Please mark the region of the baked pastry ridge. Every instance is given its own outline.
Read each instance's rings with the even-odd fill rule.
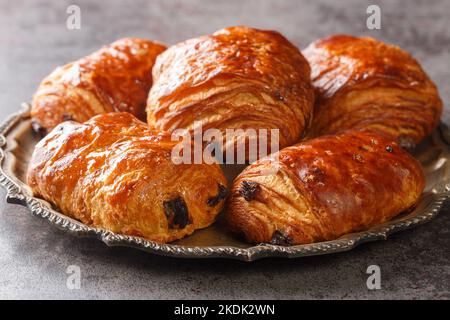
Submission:
[[[204,129],[214,128],[224,132],[228,129],[279,129],[279,149],[297,142],[310,122],[313,110],[314,94],[310,79],[310,67],[298,49],[278,32],[261,30],[245,27],[229,27],[212,34],[185,41],[171,47],[159,56],[153,70],[154,83],[150,91],[147,104],[148,123],[162,130],[171,132],[179,128],[193,129],[196,122],[202,124]],[[225,142],[224,148],[241,143],[237,138]],[[266,142],[270,145],[271,139],[269,133]],[[245,137],[245,144],[253,139]]]
[[[34,129],[44,135],[61,122],[69,120],[83,122],[98,114],[124,111],[129,112],[142,120],[145,120],[145,109],[146,101],[152,82],[151,71],[157,56],[166,49],[164,45],[144,39],[132,38],[124,38],[114,42],[87,56],[64,66],[59,67],[43,80],[33,97],[31,115]]]
[[[416,60],[408,53],[396,46],[387,44],[372,38],[364,37],[360,38],[346,35],[335,35],[314,42],[302,52],[309,62],[312,70],[311,77],[317,96],[314,119],[308,134],[309,138],[353,128],[361,128],[370,129],[387,134],[398,142],[403,147],[412,148],[430,134],[438,124],[442,111],[442,102],[436,87]]]
[[[139,236],[158,242],[170,242],[191,234],[194,230],[206,227],[214,222],[223,205],[226,194],[227,182],[219,166],[203,164],[173,164],[170,151],[177,142],[173,142],[169,134],[150,129],[147,125],[128,113],[109,113],[96,116],[83,124],[70,121],[60,124],[36,145],[28,170],[28,183],[36,196],[41,197],[56,206],[61,212],[90,226],[107,229],[117,233]]]
[[[369,131],[355,129],[306,141],[282,150],[277,154],[261,159],[247,167],[234,181],[227,204],[225,223],[231,230],[244,236],[246,240],[252,243],[270,243],[280,245],[293,245],[332,240],[348,233],[364,230],[389,220],[402,212],[411,208],[418,202],[425,185],[424,173],[418,161],[400,147],[393,141]]]

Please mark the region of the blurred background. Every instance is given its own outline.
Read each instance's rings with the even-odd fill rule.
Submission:
[[[394,235],[386,242],[370,243],[347,253],[296,260],[268,259],[249,264],[222,260],[179,260],[154,256],[134,250],[121,248],[108,248],[99,241],[73,238],[32,217],[25,208],[5,203],[5,192],[0,188],[0,298],[256,298],[293,299],[318,298],[450,298],[450,209],[445,209],[438,218],[425,226]],[[207,0],[83,1],[0,0],[0,119],[17,110],[22,102],[28,102],[42,78],[58,66],[79,58],[121,37],[130,36],[149,38],[169,45],[232,25],[245,25],[279,31],[303,50],[314,39],[338,33],[371,36],[400,46],[414,55],[438,86],[445,105],[444,121],[450,123],[448,104],[450,96],[450,0],[392,0],[388,1],[336,0],[303,1],[293,0],[241,0],[211,1]],[[382,290],[369,291],[366,286],[366,268],[373,263],[379,265],[382,272]],[[80,290],[69,290],[66,285],[68,265],[77,265],[81,268],[82,281]],[[372,30],[367,27],[368,5],[378,5],[381,11],[381,28]],[[68,5],[77,5],[80,10],[80,29],[67,29]]]

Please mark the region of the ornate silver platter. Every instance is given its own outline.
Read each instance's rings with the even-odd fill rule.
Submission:
[[[265,244],[254,246],[242,242],[227,233],[217,225],[198,231],[191,236],[170,244],[159,244],[142,238],[118,234],[106,230],[89,227],[56,211],[48,202],[32,196],[31,189],[25,184],[25,177],[27,165],[34,147],[38,139],[33,133],[30,126],[29,106],[24,104],[21,111],[10,116],[0,127],[0,183],[7,191],[7,201],[28,207],[33,214],[46,220],[53,225],[72,234],[79,236],[94,237],[102,241],[109,246],[128,246],[156,254],[186,258],[229,258],[250,261],[266,257],[285,257],[292,258],[333,253],[349,250],[364,242],[379,240],[385,240],[392,233],[419,225],[432,219],[437,215],[445,200],[450,194],[450,132],[447,127],[442,124],[431,137],[415,150],[414,155],[419,159],[423,166],[426,174],[427,184],[421,199],[414,211],[403,214],[388,222],[363,232],[351,233],[333,241],[287,247]],[[228,168],[224,167],[225,172],[230,180],[239,172],[238,167]]]

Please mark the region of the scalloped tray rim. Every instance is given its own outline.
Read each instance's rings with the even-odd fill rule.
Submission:
[[[2,167],[6,156],[11,155],[5,150],[7,143],[7,135],[16,125],[30,116],[30,109],[29,104],[23,103],[22,110],[9,116],[0,126],[0,185],[6,189],[7,193],[6,198],[7,202],[22,205],[28,208],[32,214],[46,220],[53,225],[76,236],[97,238],[109,246],[124,246],[139,249],[151,253],[168,256],[186,258],[228,258],[246,261],[252,261],[267,257],[282,257],[293,258],[334,253],[348,251],[365,242],[380,240],[386,240],[390,234],[422,224],[434,218],[438,213],[444,202],[450,195],[450,185],[446,183],[441,191],[433,195],[435,199],[427,209],[415,216],[404,219],[394,220],[372,228],[366,231],[348,234],[331,241],[285,247],[267,244],[256,245],[248,248],[241,248],[233,246],[211,246],[207,247],[178,245],[174,244],[162,244],[139,237],[117,234],[107,230],[90,227],[64,215],[51,208],[49,203],[41,199],[32,196],[24,189],[28,187],[13,175],[6,172]]]

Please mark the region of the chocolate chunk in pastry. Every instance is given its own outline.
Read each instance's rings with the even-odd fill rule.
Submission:
[[[246,168],[233,182],[225,216],[225,223],[231,230],[244,235],[249,243],[269,243],[281,245],[293,245],[332,240],[348,233],[364,230],[387,221],[414,206],[419,200],[425,185],[424,173],[419,162],[393,141],[370,131],[353,129],[334,135],[329,135],[309,140],[282,150],[278,153],[259,160]]]
[[[172,140],[170,134],[154,130],[128,113],[110,113],[96,116],[82,124],[75,122],[64,122],[59,125],[37,144],[28,168],[28,183],[35,195],[52,203],[63,213],[93,227],[103,228],[117,233],[140,236],[158,242],[169,242],[179,239],[213,223],[223,206],[224,196],[217,197],[217,185],[226,189],[227,183],[219,164],[173,164],[171,151],[178,142]],[[214,206],[207,204],[212,198],[216,199]]]

